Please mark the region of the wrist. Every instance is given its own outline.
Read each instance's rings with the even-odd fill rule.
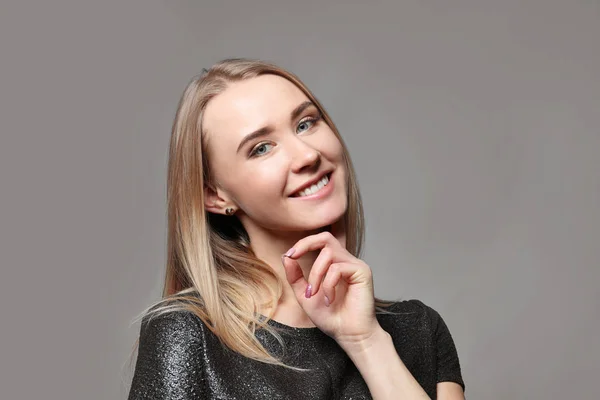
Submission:
[[[341,340],[338,343],[347,354],[352,358],[364,356],[378,347],[387,344],[387,342],[392,340],[391,335],[379,325],[371,331],[371,332],[359,338],[356,338]]]

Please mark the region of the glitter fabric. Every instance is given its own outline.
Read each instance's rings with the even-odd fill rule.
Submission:
[[[171,399],[175,400],[208,399],[372,399],[366,384],[356,367],[334,340],[316,328],[294,328],[270,319],[269,324],[277,328],[285,342],[286,350],[285,355],[275,338],[262,329],[256,330],[256,336],[269,351],[289,365],[313,369],[308,372],[299,372],[249,359],[226,348],[198,317],[188,312],[178,311],[152,318],[149,323],[145,317],[141,324],[139,351],[128,399]],[[439,313],[419,300],[414,299],[397,302],[389,310],[399,314],[393,315],[377,314],[377,318],[383,329],[390,333],[399,356],[415,378],[431,398],[436,399],[436,382],[449,381],[456,382],[465,388],[455,345],[447,326]]]

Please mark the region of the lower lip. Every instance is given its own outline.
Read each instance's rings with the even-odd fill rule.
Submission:
[[[303,200],[320,199],[325,197],[332,193],[334,183],[332,178],[333,174],[332,172],[329,177],[329,180],[326,186],[322,187],[320,190],[313,194],[306,196],[293,196],[290,198],[301,200]]]

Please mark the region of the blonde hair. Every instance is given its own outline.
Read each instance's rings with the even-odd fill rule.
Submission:
[[[193,78],[186,87],[180,100],[172,128],[169,154],[167,192],[168,226],[166,271],[162,299],[144,311],[149,316],[179,310],[190,311],[199,317],[224,345],[248,358],[297,370],[302,370],[286,365],[267,351],[255,336],[255,331],[259,326],[274,335],[283,347],[283,340],[268,323],[283,292],[283,283],[270,266],[255,256],[246,231],[235,216],[224,216],[205,212],[203,187],[214,185],[209,165],[202,121],[204,111],[210,100],[225,90],[231,83],[267,74],[277,75],[291,81],[313,102],[342,144],[347,175],[348,205],[344,218],[347,239],[346,248],[353,256],[360,257],[364,238],[364,224],[363,207],[354,169],[344,142],[329,115],[308,88],[293,74],[270,63],[258,60],[236,58],[222,60]],[[393,303],[375,298],[376,312],[386,312],[385,308]],[[262,320],[256,311],[263,306],[271,307],[272,313]],[[260,304],[266,293],[271,300]]]

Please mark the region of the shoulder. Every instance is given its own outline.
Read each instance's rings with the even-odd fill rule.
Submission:
[[[205,327],[201,319],[190,311],[176,310],[164,312],[157,312],[152,308],[142,319],[140,330],[138,353],[134,374],[128,399],[168,398],[172,398],[191,399],[203,390],[203,371],[202,356],[205,346]]]
[[[394,319],[398,319],[402,321],[410,322],[414,322],[417,320],[431,320],[439,317],[439,313],[434,309],[419,299],[411,299],[405,300],[397,301],[387,308],[385,309],[392,314],[383,313],[382,316],[394,316]]]
[[[415,311],[421,314],[424,318],[428,319],[431,324],[435,327],[441,317],[439,313],[433,308],[419,299],[412,299],[407,301],[408,307],[412,307]]]
[[[428,363],[435,374],[436,382],[450,381],[458,383],[464,390],[465,386],[462,376],[460,363],[457,350],[451,333],[443,318],[437,310],[417,299],[413,299],[396,302],[387,309],[393,314],[382,314],[378,317],[383,328],[388,331],[401,351],[400,352],[409,363],[416,357],[422,362]]]
[[[179,310],[160,312],[152,311],[146,314],[142,320],[140,328],[140,339],[150,337],[160,337],[166,339],[172,339],[184,337],[193,338],[200,337],[204,329],[203,323],[196,315],[189,311]]]
[[[177,300],[168,303],[167,307],[156,305],[151,307],[142,319],[140,327],[140,342],[146,342],[151,341],[159,344],[168,345],[177,342],[182,342],[177,345],[197,343],[203,339],[206,329],[204,323],[197,315],[190,311],[181,308],[182,304]]]
[[[417,331],[421,334],[429,334],[429,336],[434,336],[442,330],[448,330],[439,312],[435,309],[422,301],[418,299],[410,299],[396,302],[386,309],[389,313],[384,313],[377,315],[381,325],[394,326],[396,333],[399,327],[411,328]]]

